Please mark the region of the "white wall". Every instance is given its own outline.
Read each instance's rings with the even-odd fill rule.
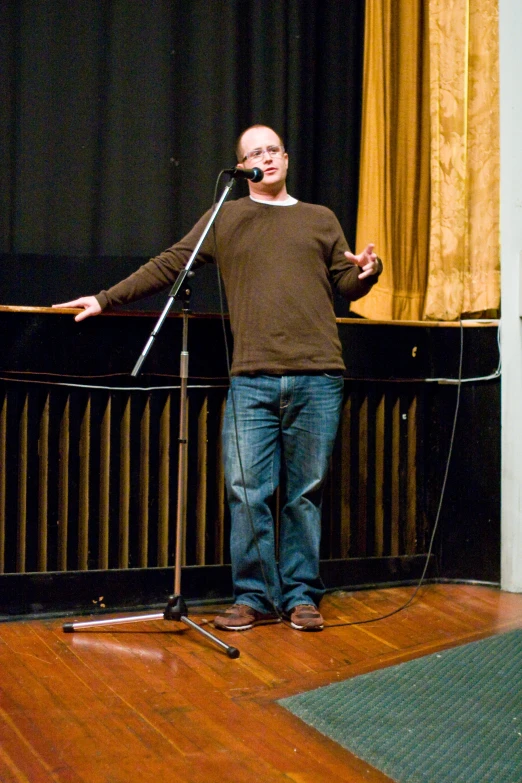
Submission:
[[[501,446],[502,450],[501,573],[501,585],[504,590],[522,593],[522,337],[521,300],[522,282],[521,275],[522,251],[522,0],[500,0],[500,88],[501,214],[502,323],[501,328],[502,362],[502,427]]]

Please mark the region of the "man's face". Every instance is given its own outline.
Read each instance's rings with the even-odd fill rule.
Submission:
[[[286,180],[288,165],[288,156],[286,152],[278,155],[271,155],[265,148],[273,146],[281,146],[281,142],[277,134],[271,129],[267,127],[250,128],[245,132],[241,140],[241,145],[244,157],[254,150],[264,149],[261,159],[253,162],[249,157],[240,164],[245,168],[252,168],[257,167],[263,171],[264,177],[262,181],[257,184],[256,190],[272,189],[276,186],[281,186]]]

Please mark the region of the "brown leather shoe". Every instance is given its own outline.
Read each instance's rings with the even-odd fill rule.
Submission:
[[[291,625],[294,629],[304,631],[321,631],[324,627],[324,621],[322,616],[318,609],[313,605],[299,605],[294,607],[290,611],[290,617],[289,617]]]
[[[258,611],[247,605],[238,603],[228,608],[224,613],[219,615],[214,618],[214,626],[218,629],[232,631],[240,631],[247,630],[257,625],[276,623],[281,622],[281,617],[274,613],[263,613]]]

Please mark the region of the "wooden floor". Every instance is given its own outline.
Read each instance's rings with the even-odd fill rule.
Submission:
[[[167,783],[171,781],[218,783],[282,782],[307,783],[381,783],[390,779],[313,730],[275,703],[280,698],[522,625],[522,597],[481,586],[437,585],[424,587],[406,610],[384,620],[358,626],[327,628],[321,633],[301,633],[283,625],[259,627],[242,633],[220,635],[240,650],[240,657],[233,661],[199,634],[181,623],[157,621],[63,634],[63,620],[15,622],[0,624],[0,782],[127,783]],[[395,588],[352,593],[340,592],[325,597],[322,609],[328,623],[376,618],[406,603],[412,588]],[[213,616],[209,611],[191,610],[189,617],[199,623]]]

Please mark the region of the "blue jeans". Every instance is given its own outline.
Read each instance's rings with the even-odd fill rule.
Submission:
[[[320,374],[279,376],[232,377],[223,426],[223,439],[225,474],[231,518],[231,558],[235,601],[263,612],[287,611],[300,604],[319,604],[324,592],[319,570],[322,489],[337,432],[343,392],[343,378],[339,375]],[[283,480],[280,508],[279,559],[277,563],[274,524],[269,502],[280,482],[280,476]]]

